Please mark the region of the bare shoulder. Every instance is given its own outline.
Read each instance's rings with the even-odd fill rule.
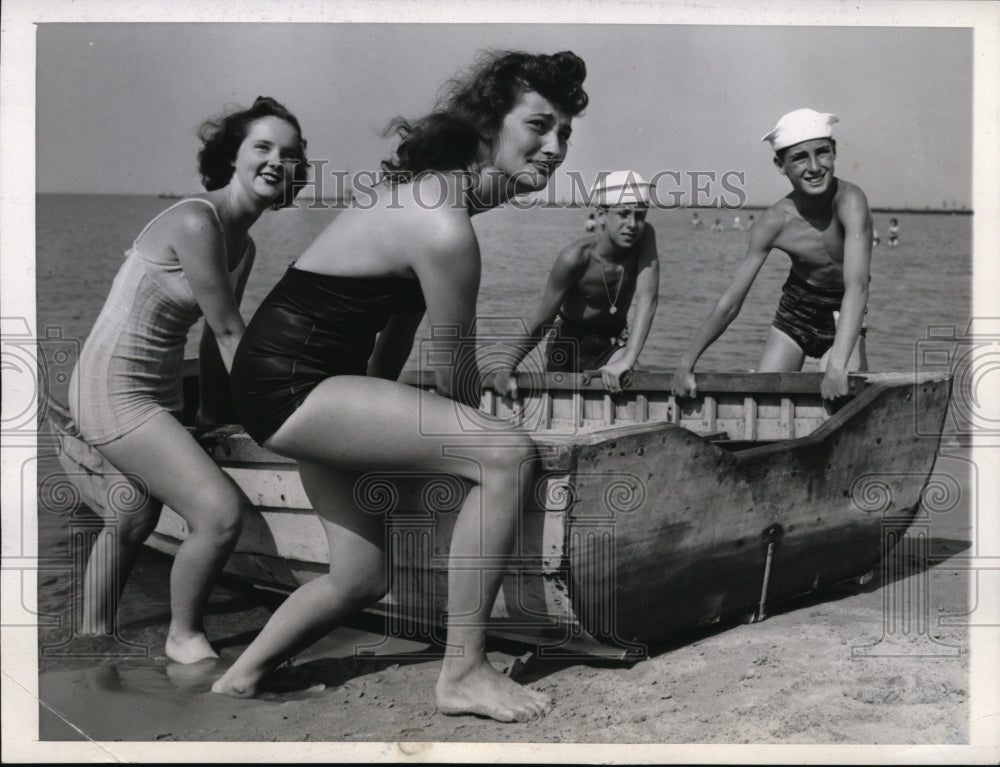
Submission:
[[[406,225],[396,229],[393,235],[398,260],[393,264],[398,268],[409,268],[418,278],[427,297],[432,318],[453,300],[464,300],[470,295],[474,298],[478,290],[481,271],[481,260],[478,242],[467,213],[463,210],[456,210],[451,206],[444,205],[416,210],[411,207],[406,213]],[[441,291],[452,294],[447,300],[443,299]],[[391,256],[381,255],[385,259]]]
[[[835,200],[835,204],[838,210],[862,210],[867,212],[869,208],[867,198],[865,194],[861,188],[855,184],[839,179]]]
[[[478,241],[469,216],[464,208],[454,205],[443,204],[421,210],[418,215],[413,217],[413,227],[410,232],[413,238],[410,245],[415,251],[424,253],[435,258],[442,258],[465,255],[473,251],[478,253]]]
[[[867,199],[862,189],[857,185],[839,178],[837,178],[837,196],[847,198],[857,198],[865,200]]]
[[[163,217],[171,216],[176,220],[189,224],[206,222],[211,223],[217,227],[218,221],[215,205],[205,197],[195,196],[184,199],[182,204],[178,204]]]
[[[570,270],[577,270],[586,267],[590,258],[590,247],[593,242],[593,236],[585,236],[574,241],[560,251],[556,260],[556,266]]]
[[[796,214],[794,203],[788,196],[779,200],[763,211],[751,232],[751,241],[766,242],[773,241]]]
[[[789,195],[780,199],[764,210],[761,214],[756,226],[767,225],[784,224],[795,211],[794,203]]]
[[[187,201],[204,198],[188,198],[184,204],[178,204],[162,213],[149,227],[144,237],[145,247],[180,249],[185,251],[206,246],[216,248],[224,241],[224,235],[220,223],[211,207],[205,204],[191,204]]]

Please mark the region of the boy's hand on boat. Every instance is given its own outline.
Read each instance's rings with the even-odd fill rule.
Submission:
[[[631,367],[626,363],[619,361],[612,361],[599,369],[605,389],[613,393],[621,392],[623,387],[628,385],[631,379]]]
[[[821,383],[821,394],[824,399],[834,399],[845,396],[849,393],[849,387],[847,371],[845,369],[833,368],[828,365],[824,376]]]
[[[692,371],[684,369],[677,369],[674,374],[671,389],[673,395],[679,397],[697,397],[697,384],[696,379]]]

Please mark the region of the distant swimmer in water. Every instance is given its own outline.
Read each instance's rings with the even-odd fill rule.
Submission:
[[[703,221],[699,218],[699,213],[696,211],[692,213],[692,215],[689,224],[692,229],[700,229],[703,225]]]
[[[189,533],[177,551],[170,575],[170,619],[165,656],[180,664],[218,657],[205,636],[203,616],[212,587],[237,541],[248,501],[231,478],[214,463],[177,417],[182,408],[182,374],[186,336],[200,316],[207,322],[200,353],[201,422],[218,422],[229,399],[218,394],[228,391],[228,374],[245,327],[238,307],[255,257],[255,246],[247,230],[267,210],[288,205],[308,179],[304,140],[297,119],[278,102],[262,96],[249,108],[207,121],[200,130],[199,170],[206,192],[179,201],[149,222],[128,250],[102,310],[83,348],[71,381],[70,409],[83,437],[97,448],[130,484],[135,505],[107,520],[109,534],[99,534],[89,557],[84,583],[82,634],[113,634],[118,602],[143,543],[156,526],[164,503],[184,518]]]
[[[888,245],[895,248],[898,244],[899,230],[898,222],[896,218],[891,218],[888,227]]]
[[[742,231],[743,227],[740,216],[735,216],[732,224],[731,229],[737,231]]]
[[[654,228],[645,221],[650,203],[649,184],[634,171],[620,171],[608,175],[596,185],[593,196],[597,209],[597,235],[579,238],[560,253],[550,273],[544,292],[530,320],[528,334],[510,343],[512,354],[508,364],[495,375],[495,388],[503,395],[518,396],[515,369],[555,323],[555,333],[548,344],[546,372],[580,372],[599,369],[605,387],[611,392],[619,392],[636,363],[644,345],[657,307],[659,276],[659,265]],[[629,333],[627,315],[634,296],[636,304],[634,326]]]
[[[753,229],[755,222],[755,218],[753,214],[749,214],[747,222],[744,228],[746,232],[747,231],[751,231]]]
[[[492,665],[486,653],[486,630],[533,491],[537,453],[530,435],[504,420],[490,418],[478,410],[482,385],[476,354],[475,318],[482,266],[480,245],[471,217],[545,188],[565,157],[574,120],[587,106],[585,62],[568,50],[550,56],[498,50],[482,56],[471,74],[454,82],[434,110],[416,120],[396,119],[389,125],[399,138],[393,155],[383,161],[384,183],[373,186],[369,203],[345,208],[318,236],[263,301],[249,325],[233,364],[233,401],[247,433],[264,448],[297,461],[301,482],[326,536],[330,570],[293,591],[212,691],[236,697],[255,696],[267,674],[388,593],[395,564],[385,514],[376,514],[362,496],[366,478],[404,474],[455,475],[468,484],[448,550],[446,638],[434,699],[443,714],[473,714],[509,722],[541,718],[553,707],[549,695],[521,685]],[[398,382],[425,314],[430,327],[430,348],[422,358],[434,375],[435,394]]]
[[[716,218],[711,228],[711,231],[716,232],[720,232],[724,231],[724,229],[720,218]]]
[[[758,372],[800,371],[806,355],[818,358],[825,373],[820,386],[823,398],[831,399],[848,394],[847,370],[866,370],[863,321],[868,297],[872,235],[872,219],[866,198],[860,187],[835,177],[836,146],[831,127],[838,117],[803,108],[783,116],[772,131],[762,138],[773,146],[775,167],[789,179],[793,191],[766,210],[752,232],[746,259],[697,333],[675,369],[672,390],[676,396],[696,396],[697,385],[693,370],[700,356],[734,320],[771,249],[783,250],[791,259],[791,271],[782,291],[782,296],[758,366]]]
[[[873,226],[872,233],[872,244],[874,248],[880,244],[880,236],[878,231]]]
[[[595,216],[592,212],[588,217],[588,218],[585,224],[585,228],[587,232],[592,232],[596,230],[597,224],[595,218]]]

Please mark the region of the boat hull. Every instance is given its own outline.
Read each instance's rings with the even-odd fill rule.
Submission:
[[[641,378],[625,396],[606,395],[596,382],[545,382],[520,406],[484,401],[487,412],[521,420],[535,439],[539,459],[522,471],[529,501],[522,514],[515,551],[491,617],[491,632],[554,648],[609,654],[634,653],[673,634],[731,616],[762,619],[769,604],[870,572],[912,518],[937,455],[938,439],[915,427],[919,400],[921,423],[943,422],[951,379],[940,375],[905,376],[888,374],[852,378],[854,395],[836,411],[818,397],[818,376],[807,374],[706,377],[697,400],[674,400],[663,376]],[[393,589],[375,610],[388,616],[391,634],[414,638],[443,639],[448,565],[475,567],[475,559],[449,559],[453,526],[470,486],[455,476],[375,472],[362,476],[355,496],[364,511],[384,515]],[[294,463],[259,447],[239,427],[227,426],[195,434],[205,449],[240,486],[254,505],[225,573],[268,588],[289,590],[328,571],[326,538],[302,488]],[[123,478],[91,447],[74,435],[72,422],[56,410],[50,419],[61,444],[60,459],[88,506],[113,519],[112,487]],[[187,534],[183,519],[167,508],[147,544],[172,555]]]

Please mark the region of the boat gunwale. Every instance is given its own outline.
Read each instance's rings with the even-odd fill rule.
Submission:
[[[741,460],[757,459],[771,452],[782,452],[790,446],[803,446],[820,442],[885,392],[903,385],[916,386],[926,383],[951,381],[951,375],[943,372],[923,373],[853,373],[848,376],[853,397],[809,433],[800,437],[764,441],[760,444],[731,453]],[[699,373],[699,397],[721,393],[754,394],[818,394],[823,373]],[[603,440],[611,431],[624,436],[673,425],[703,439],[705,435],[679,424],[663,420],[649,420],[590,427],[571,434],[548,433],[544,430],[528,432],[541,448],[565,445],[584,446]],[[526,387],[541,381],[553,391],[594,391],[607,394],[599,377],[587,381],[586,374],[574,375],[517,373],[518,385]],[[38,411],[55,424],[62,433],[85,441],[65,404],[45,392]],[[201,444],[237,437],[250,439],[241,425],[226,423],[187,427]],[[638,394],[651,389],[661,393],[668,392],[672,374],[639,371],[623,394]],[[433,389],[432,372],[408,370],[401,374],[400,381],[416,388]],[[270,462],[281,466],[294,464],[294,460],[258,447],[276,460]],[[197,373],[197,359],[186,359],[185,377]],[[705,440],[724,451],[726,440]],[[226,464],[226,457],[210,451],[218,462]],[[760,385],[750,388],[745,385],[751,381]],[[229,462],[238,466],[240,460]]]
[[[878,380],[874,375],[868,378],[863,389],[810,433],[799,437],[762,442],[762,444],[732,453],[738,462],[755,461],[773,454],[784,452],[790,448],[797,448],[820,444],[841,428],[850,420],[858,416],[878,398],[888,391],[900,388],[900,383],[914,387],[926,383],[946,382],[950,383],[950,376],[945,374],[929,374],[925,376],[914,374],[911,381],[895,383],[891,380]],[[725,441],[713,443],[724,449]],[[928,435],[932,438],[940,440],[940,435]]]

